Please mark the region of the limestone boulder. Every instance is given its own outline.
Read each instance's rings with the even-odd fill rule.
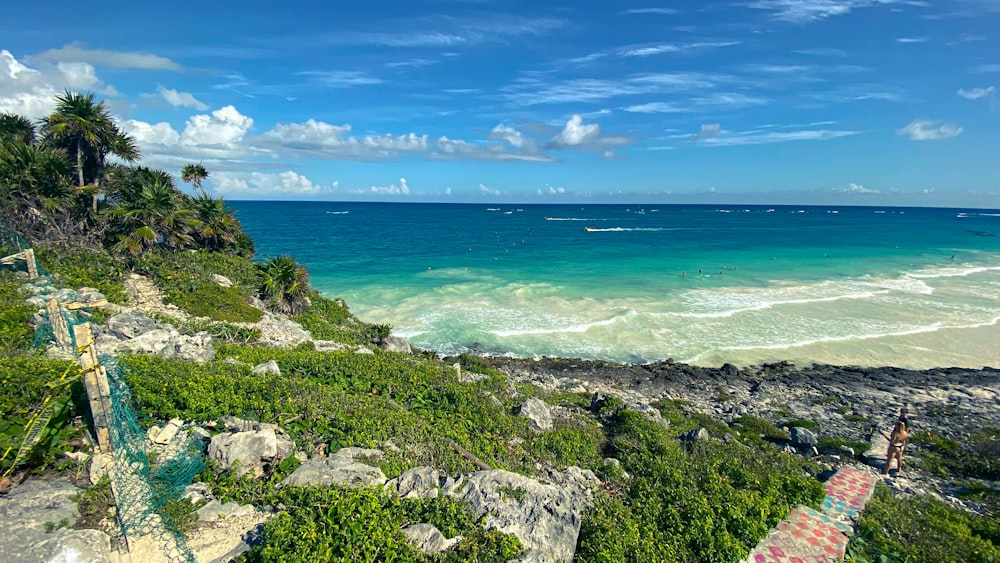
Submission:
[[[534,398],[529,398],[522,403],[518,410],[519,415],[528,419],[530,427],[534,430],[539,432],[551,430],[553,426],[552,416],[551,411],[544,401]]]
[[[284,317],[277,317],[266,313],[255,325],[260,333],[259,343],[264,346],[283,348],[292,348],[306,342],[312,341],[311,335],[298,323]]]
[[[276,361],[272,359],[267,362],[262,363],[257,365],[252,368],[252,373],[257,374],[272,374],[281,375],[281,371]]]
[[[402,498],[415,498],[422,499],[438,497],[440,476],[437,470],[427,465],[406,470],[398,477],[386,482],[386,488],[395,492]]]
[[[818,439],[815,433],[806,428],[800,427],[793,427],[790,431],[792,446],[801,449],[807,449],[815,447],[818,445]]]
[[[377,456],[379,458],[384,454],[378,450],[367,450],[360,448],[346,448],[328,456],[312,458],[301,465],[287,477],[279,483],[278,487],[295,486],[322,485],[327,486],[335,484],[359,487],[381,485],[385,484],[387,480],[380,468],[359,462],[358,459],[370,459]],[[377,452],[366,456],[365,452]]]
[[[405,338],[392,335],[390,335],[382,339],[380,346],[383,350],[393,352],[408,353],[406,354],[412,353],[412,349],[409,343]]]
[[[212,277],[213,282],[222,287],[231,287],[235,284],[228,278],[222,275],[218,274],[213,274]]]
[[[294,443],[284,437],[280,442],[274,428],[263,428],[258,430],[224,433],[212,437],[208,449],[208,458],[216,462],[221,469],[229,469],[238,461],[239,465],[238,474],[243,475],[252,472],[256,475],[261,475],[265,465],[281,461],[294,450]]]
[[[212,337],[205,332],[200,332],[192,336],[182,335],[175,330],[156,329],[120,343],[115,348],[115,352],[119,353],[124,352],[143,353],[156,355],[167,358],[201,362],[208,362],[214,359],[215,352],[212,343]]]
[[[408,526],[402,529],[403,533],[411,543],[427,556],[432,556],[445,551],[461,540],[460,536],[450,539],[446,539],[440,531],[434,525],[423,523]]]
[[[157,322],[140,311],[127,311],[114,316],[109,319],[107,323],[107,332],[113,336],[120,340],[125,340],[132,339],[142,334],[155,330],[157,327]]]

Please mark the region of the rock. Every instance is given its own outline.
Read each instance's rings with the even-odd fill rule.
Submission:
[[[721,373],[725,376],[731,378],[735,378],[739,376],[739,370],[735,365],[728,363],[724,363],[720,369]]]
[[[152,443],[159,445],[165,445],[170,443],[174,438],[183,425],[183,421],[179,419],[173,418],[161,428],[156,426],[150,428],[147,434]]]
[[[422,523],[408,526],[402,529],[403,533],[411,543],[427,556],[433,556],[450,548],[461,540],[461,536],[450,539],[446,539],[436,527],[430,524]]]
[[[512,562],[513,563],[553,563],[553,558],[546,553],[536,549],[535,550],[531,550]]]
[[[127,351],[152,354],[167,358],[177,359],[200,362],[207,362],[213,360],[215,354],[211,336],[204,332],[200,332],[192,336],[182,335],[175,330],[156,329],[120,343],[116,348],[116,352]]]
[[[221,519],[236,518],[248,515],[256,512],[256,508],[251,505],[241,505],[236,502],[222,503],[217,500],[212,500],[196,511],[199,521],[204,521],[209,522],[216,521]]]
[[[212,277],[213,282],[222,287],[231,287],[234,285],[232,281],[226,277],[218,274],[213,274]]]
[[[266,313],[255,326],[260,333],[259,343],[264,346],[292,348],[298,345],[312,340],[311,335],[298,323],[284,317],[277,317]]]
[[[281,375],[281,371],[276,361],[272,359],[267,362],[256,365],[252,369],[252,374],[272,374]]]
[[[791,441],[791,446],[802,449],[811,449],[818,445],[818,438],[813,432],[806,428],[800,427],[794,427],[790,429]]]
[[[106,296],[95,288],[83,287],[77,290],[76,300],[85,303],[90,303],[102,301],[106,301]]]
[[[694,443],[692,442],[706,441],[710,439],[711,437],[710,433],[704,427],[700,427],[686,433],[681,436],[681,441]]]
[[[405,338],[392,335],[390,335],[382,339],[380,346],[382,349],[390,352],[394,352],[410,354],[412,351],[410,344]]]
[[[20,558],[4,560],[9,563],[43,561],[47,563],[65,562],[70,563],[106,563],[111,556],[110,543],[110,537],[102,531],[89,529],[60,532],[53,537],[31,545],[23,553]]]
[[[314,343],[315,350],[321,352],[330,352],[346,350],[349,346],[338,342],[322,340],[315,340]]]
[[[464,502],[476,518],[483,518],[485,529],[494,529],[517,536],[525,548],[542,551],[557,562],[570,562],[574,554],[583,514],[592,504],[587,492],[570,483],[575,477],[565,477],[567,484],[562,486],[541,483],[533,479],[503,470],[489,470],[475,473],[463,479],[445,481],[445,490],[447,494]]]
[[[874,431],[870,437],[870,447],[862,456],[864,460],[868,465],[877,469],[880,471],[884,469],[887,459],[887,452],[889,444],[888,438],[878,431]]]
[[[374,353],[372,350],[366,347],[362,346],[358,346],[356,350],[355,351],[356,354],[363,355],[373,355]]]
[[[553,426],[551,412],[548,406],[541,400],[534,398],[529,398],[518,408],[518,414],[528,419],[530,427],[534,430],[538,432],[550,430]]]
[[[109,319],[107,323],[109,333],[121,340],[125,340],[134,338],[142,334],[155,330],[157,327],[157,322],[140,311],[128,311],[114,316]]]
[[[114,457],[109,453],[95,453],[90,462],[89,469],[89,481],[91,485],[96,485],[103,478],[114,465]]]
[[[49,299],[56,299],[61,304],[77,301],[77,293],[75,290],[67,288],[63,288],[57,290],[49,295]]]
[[[354,486],[367,486],[382,485],[386,483],[386,478],[381,469],[357,462],[355,452],[347,452],[342,455],[343,449],[326,457],[315,457],[304,463],[279,483],[278,487],[295,486],[323,485],[328,486],[334,484]],[[344,448],[351,450],[363,450],[359,448]],[[381,454],[379,450],[371,450]]]
[[[59,480],[29,480],[8,491],[4,497],[0,497],[0,527],[5,537],[0,543],[0,561],[15,563],[62,561],[105,562],[110,556],[110,540],[105,533],[95,530],[72,530],[71,527],[79,516],[76,504],[72,499],[81,490],[65,481]],[[46,525],[58,527],[50,533],[46,532]]]
[[[202,482],[195,482],[185,488],[184,492],[181,496],[182,500],[186,500],[193,504],[197,504],[203,501],[206,501],[214,499],[211,486],[209,484]]]
[[[208,446],[208,458],[217,462],[221,470],[229,469],[234,463],[239,462],[238,475],[244,475],[251,471],[258,475],[263,474],[263,465],[280,461],[289,455],[294,449],[294,443],[283,437],[279,448],[279,438],[273,428],[264,428],[259,430],[215,435]]]
[[[415,498],[422,499],[438,497],[440,479],[438,471],[432,467],[424,466],[406,470],[398,477],[386,482],[386,488],[395,491],[401,498]]]

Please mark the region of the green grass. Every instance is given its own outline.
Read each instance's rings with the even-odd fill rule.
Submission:
[[[77,248],[35,247],[36,255],[42,266],[54,276],[58,285],[71,288],[92,287],[100,291],[112,303],[123,304],[127,302],[127,294],[122,283],[127,269],[126,265],[106,252]]]

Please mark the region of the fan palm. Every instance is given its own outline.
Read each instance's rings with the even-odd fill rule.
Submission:
[[[118,253],[141,254],[159,245],[171,249],[185,248],[193,241],[192,234],[201,224],[183,204],[184,196],[169,183],[156,178],[152,182],[146,184],[132,197],[123,201],[109,211],[109,216],[117,225],[117,239],[112,248]]]
[[[242,231],[241,227],[232,210],[226,208],[222,199],[212,197],[203,193],[194,197],[191,203],[191,208],[201,225],[197,233],[202,245],[212,250],[218,250],[223,247],[235,244],[237,234]]]
[[[289,256],[277,256],[261,266],[262,274],[262,281],[259,291],[259,297],[263,300],[274,310],[287,314],[296,314],[302,311],[308,303],[306,295],[309,289],[308,273],[305,267],[298,264]]]
[[[31,120],[22,115],[8,112],[4,112],[0,114],[0,140],[19,140],[24,143],[30,145],[35,143],[35,128]]]
[[[67,178],[71,167],[64,154],[57,150],[39,147],[14,140],[0,141],[0,193],[6,201],[27,206],[41,205],[49,211],[59,208],[72,194]]]
[[[208,177],[209,173],[201,163],[197,164],[188,164],[183,167],[181,172],[182,180],[186,183],[192,183],[194,187],[201,191],[204,196],[205,192],[202,186],[202,181]]]

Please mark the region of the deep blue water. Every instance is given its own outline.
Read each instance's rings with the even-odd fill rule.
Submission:
[[[642,362],[669,358],[698,363],[755,363],[772,359],[922,366],[999,364],[1000,354],[992,344],[1000,314],[1000,216],[1000,211],[916,208],[714,206],[414,204],[302,202],[230,202],[258,248],[258,259],[288,253],[309,267],[313,285],[330,297],[344,297],[355,313],[367,321],[388,323],[418,346],[449,353],[471,349],[491,353],[571,356]]]

